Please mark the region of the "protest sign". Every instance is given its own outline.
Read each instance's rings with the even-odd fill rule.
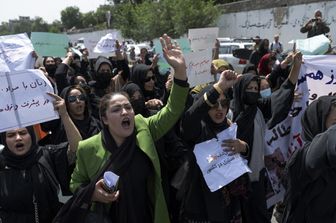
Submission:
[[[61,34],[42,32],[32,32],[31,35],[31,40],[35,49],[35,50],[39,56],[46,56],[61,57],[65,57],[67,50],[69,46],[69,40],[66,34]]]
[[[46,94],[46,92],[53,92],[53,89],[49,81],[40,70],[24,70],[8,73],[0,73],[0,124],[0,132],[2,132],[15,128],[23,127],[47,121],[58,118],[58,114],[54,110],[51,97]]]
[[[194,152],[197,162],[202,172],[204,178],[211,192],[213,192],[219,189],[228,184],[239,177],[245,173],[250,172],[250,170],[242,158],[237,154],[230,156],[228,154],[221,145],[223,140],[230,139],[236,139],[237,125],[234,123],[228,128],[223,131],[217,135],[218,140],[214,138],[212,139],[195,145]]]
[[[330,41],[325,35],[322,34],[320,35],[305,39],[300,39],[295,41],[296,45],[296,49],[300,51],[304,55],[321,55],[325,54],[328,50],[329,49]]]
[[[212,28],[205,28],[193,29],[189,29],[188,34],[188,38],[190,41],[191,49],[194,51],[202,50],[207,49],[212,49],[215,43],[215,39],[218,37],[219,29],[218,27],[214,27]]]
[[[95,47],[93,51],[95,53],[108,53],[115,52],[116,50],[115,44],[116,40],[116,35],[112,33],[109,33],[101,38]]]
[[[202,50],[204,51],[191,52],[187,54],[185,54],[185,60],[187,68],[187,72],[188,80],[190,87],[193,87],[200,84],[208,83],[214,81],[214,77],[211,74],[211,70],[212,54],[211,50]]]
[[[153,42],[154,44],[155,54],[159,54],[159,58],[158,62],[160,73],[164,74],[170,69],[170,65],[167,62],[163,56],[163,53],[161,44],[159,39],[155,39]],[[186,38],[179,38],[181,39],[172,40],[175,42],[176,40],[176,42],[184,54],[185,55],[190,52],[191,52],[189,40]]]
[[[93,51],[98,42],[100,41],[101,37],[111,33],[117,37],[117,38],[120,42],[124,39],[121,34],[120,31],[113,29],[105,29],[107,30],[102,30],[90,32],[78,33],[68,34],[68,36],[74,47],[82,49],[86,47],[89,53],[88,57],[91,58],[96,58],[101,55],[104,56],[108,57],[114,54],[109,53],[104,54],[98,53],[94,53]]]
[[[281,180],[284,176],[284,167],[287,161],[296,149],[299,149],[303,147],[303,140],[301,134],[301,118],[307,106],[308,102],[312,102],[319,97],[325,95],[336,95],[335,83],[336,85],[334,64],[336,63],[336,55],[322,55],[320,56],[304,56],[304,62],[301,66],[300,74],[296,90],[296,94],[302,94],[302,99],[294,102],[287,118],[273,128],[266,131],[265,135],[265,139],[267,146],[265,153],[265,164],[269,178],[270,178],[267,190],[267,206],[270,207],[276,203],[283,200],[285,190]]]
[[[35,61],[36,60],[32,57],[32,53],[34,50],[32,43],[26,34],[19,34],[15,35],[0,36],[0,72],[7,72],[33,68]]]

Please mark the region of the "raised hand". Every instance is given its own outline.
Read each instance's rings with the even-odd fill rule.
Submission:
[[[146,103],[145,104],[148,109],[159,109],[163,106],[163,102],[161,100],[157,99],[153,99],[146,101]]]
[[[186,65],[184,56],[181,50],[177,45],[178,44],[173,44],[170,37],[166,34],[165,34],[160,38],[161,46],[162,44],[163,55],[167,62],[174,68],[175,72],[174,77],[178,79],[185,80],[187,79],[186,72]]]
[[[298,65],[301,65],[303,62],[303,57],[301,52],[299,51],[298,51],[294,54],[293,58],[294,62],[294,64]]]
[[[222,72],[219,79],[217,83],[214,84],[218,86],[219,87],[224,91],[225,91],[233,86],[236,82],[238,78],[238,77],[237,73],[231,70],[226,70]]]
[[[293,60],[293,65],[288,77],[288,78],[291,82],[291,83],[295,85],[297,82],[300,71],[301,65],[303,62],[302,53],[298,51],[294,53]]]
[[[59,96],[53,93],[46,93],[50,96],[55,99],[53,102],[54,109],[58,112],[60,116],[66,115],[67,113],[66,105],[65,104],[65,100]]]

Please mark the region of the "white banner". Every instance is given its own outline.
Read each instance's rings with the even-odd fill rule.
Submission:
[[[35,61],[33,57],[32,58],[32,53],[34,49],[31,41],[26,34],[18,34],[15,35],[0,36],[0,72],[6,72],[17,71],[27,69],[33,69]]]
[[[188,37],[190,41],[191,49],[194,51],[202,50],[207,49],[212,49],[214,46],[216,38],[218,38],[219,29],[218,27],[214,27],[212,28],[205,28],[193,29],[189,29],[188,33]]]
[[[190,88],[200,84],[208,83],[214,81],[214,77],[211,74],[211,70],[212,54],[211,50],[204,50],[202,51],[192,52],[185,54],[185,58],[187,69],[188,83],[190,84]]]
[[[102,37],[95,47],[93,51],[95,53],[110,53],[115,52],[116,48],[115,49],[116,35],[114,34],[110,33]]]
[[[301,135],[301,118],[307,106],[306,105],[321,96],[326,95],[336,95],[336,68],[335,70],[336,59],[336,55],[324,55],[322,56],[304,56],[304,63],[301,67],[296,93],[302,95],[302,99],[293,103],[292,108],[287,119],[277,125],[273,128],[266,131],[265,139],[268,147],[265,153],[265,163],[270,180],[267,189],[267,203],[269,207],[282,200],[284,195],[285,190],[280,180],[284,175],[284,167],[287,161],[295,150],[303,147],[303,141]]]
[[[228,128],[223,131],[217,135],[217,139],[212,139],[195,145],[194,152],[198,164],[202,172],[204,178],[211,192],[213,192],[219,189],[228,184],[239,177],[245,173],[250,172],[249,168],[241,157],[237,154],[232,156],[228,155],[228,152],[224,151],[224,147],[221,146],[223,140],[230,139],[236,139],[237,125],[234,123]]]
[[[0,124],[0,133],[14,128],[23,127],[47,121],[58,118],[58,113],[54,111],[54,108],[52,103],[53,99],[45,93],[54,91],[49,81],[40,70],[24,70],[8,73],[0,73]]]

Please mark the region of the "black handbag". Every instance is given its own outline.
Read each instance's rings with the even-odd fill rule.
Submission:
[[[111,222],[108,216],[104,212],[104,205],[99,203],[95,207],[95,211],[93,212],[90,210],[91,206],[91,198],[94,191],[96,182],[100,179],[105,171],[110,167],[111,163],[111,157],[104,165],[100,172],[96,176],[96,177],[91,180],[89,184],[83,185],[77,189],[73,196],[64,204],[57,214],[52,223],[75,223],[79,222],[88,223],[106,223]]]

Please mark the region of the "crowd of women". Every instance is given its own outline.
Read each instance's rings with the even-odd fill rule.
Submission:
[[[264,223],[271,221],[273,209],[266,209],[266,181],[264,157],[265,145],[264,141],[266,129],[271,128],[286,118],[295,96],[294,92],[302,62],[301,52],[290,52],[283,60],[276,63],[268,49],[268,43],[265,39],[253,55],[253,64],[247,65],[242,75],[231,70],[228,63],[217,58],[216,51],[210,72],[219,80],[189,89],[185,60],[182,52],[166,34],[160,38],[165,58],[172,68],[169,73],[160,74],[155,56],[142,55],[144,59],[129,67],[126,55],[117,45],[116,56],[111,58],[99,57],[92,64],[84,48],[82,60],[70,51],[61,62],[52,57],[45,57],[41,69],[53,85],[55,92],[49,95],[54,98],[54,106],[61,118],[38,125],[48,134],[42,138],[36,136],[36,126],[15,129],[1,133],[1,144],[5,145],[0,154],[0,223],[88,222],[155,223],[171,222]],[[288,180],[291,189],[287,196],[283,222],[334,222],[336,218],[336,201],[333,190],[335,184],[335,151],[336,96],[324,96],[312,103],[305,112],[302,122],[305,144],[303,153],[294,153],[296,159],[291,164],[300,169],[300,174],[295,181]],[[233,123],[238,123],[237,138],[223,141],[221,146],[231,154],[238,154],[245,159],[252,172],[241,176],[227,185],[212,193],[208,187],[193,152],[196,144],[215,138],[217,134],[230,127]],[[105,171],[111,171],[120,177],[115,191],[107,191],[103,175]],[[58,198],[60,188],[63,195],[74,195],[64,206]]]

